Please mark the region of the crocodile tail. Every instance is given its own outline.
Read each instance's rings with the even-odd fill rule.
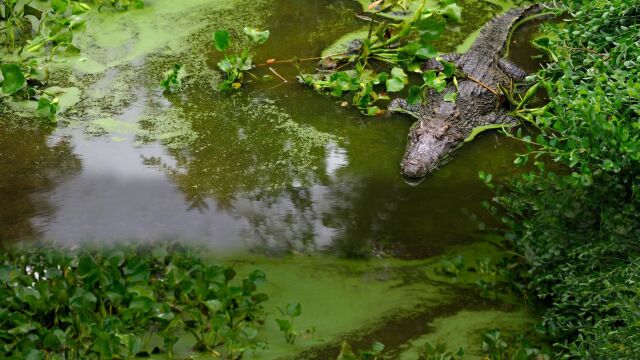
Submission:
[[[511,9],[503,14],[495,17],[484,25],[478,37],[473,44],[470,51],[476,51],[485,52],[491,54],[496,54],[501,53],[505,46],[506,42],[513,27],[518,21],[532,15],[540,13],[547,7],[543,4],[536,4],[527,6],[515,8]]]

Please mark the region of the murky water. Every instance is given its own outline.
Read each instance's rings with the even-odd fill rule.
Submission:
[[[460,150],[450,162],[418,185],[405,183],[398,169],[411,119],[400,116],[369,118],[340,105],[340,100],[315,94],[295,82],[296,69],[287,63],[272,67],[290,82],[283,83],[264,66],[253,72],[260,79],[269,74],[271,78],[252,81],[238,93],[228,97],[212,90],[219,78],[214,69],[219,57],[210,46],[210,31],[224,26],[238,38],[244,25],[271,29],[271,40],[257,51],[255,59],[258,64],[270,58],[314,57],[344,33],[360,29],[364,24],[354,15],[361,9],[356,2],[344,0],[294,1],[217,1],[191,0],[183,2],[153,1],[144,10],[122,14],[98,14],[88,22],[86,33],[77,40],[89,50],[61,65],[60,85],[81,89],[80,102],[63,113],[58,128],[33,125],[38,121],[5,113],[0,122],[0,241],[5,244],[37,239],[67,244],[168,240],[204,244],[216,251],[270,254],[331,252],[345,257],[368,257],[387,254],[406,259],[421,259],[442,254],[456,246],[475,243],[485,235],[483,229],[498,225],[483,210],[480,203],[491,195],[476,176],[481,169],[499,177],[513,173],[513,154],[519,150],[519,145],[495,133],[484,134]],[[452,36],[440,49],[451,50],[501,8],[497,5],[467,1],[470,16],[462,25],[450,29]],[[157,84],[174,62],[184,63],[190,75],[183,93],[164,97]],[[436,317],[433,309],[407,315],[425,324],[425,328],[411,330],[392,343],[397,346],[425,332],[427,319]],[[531,49],[513,48],[513,57],[526,62]],[[464,301],[448,302],[450,315],[464,308]],[[379,326],[379,338],[394,333]],[[336,329],[337,333],[357,330],[355,326]],[[527,44],[522,33],[515,41]]]

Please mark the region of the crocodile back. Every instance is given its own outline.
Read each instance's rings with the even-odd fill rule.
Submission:
[[[543,4],[532,5],[521,7],[511,9],[505,13],[494,18],[484,25],[478,37],[470,48],[469,52],[476,52],[485,53],[489,55],[494,56],[502,53],[510,33],[515,23],[528,16],[541,12],[544,8]]]

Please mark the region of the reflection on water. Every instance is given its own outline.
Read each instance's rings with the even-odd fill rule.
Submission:
[[[265,252],[334,250],[347,256],[366,256],[380,251],[406,257],[422,257],[443,251],[447,246],[471,242],[477,234],[478,222],[491,222],[490,218],[477,218],[483,212],[479,202],[487,197],[487,190],[477,179],[477,171],[484,170],[499,176],[512,172],[511,160],[517,145],[494,134],[483,135],[456,155],[455,160],[417,186],[407,185],[399,175],[399,165],[411,119],[399,117],[366,118],[328,98],[313,93],[292,82],[278,86],[278,81],[255,82],[230,97],[212,91],[211,68],[217,59],[205,45],[194,44],[184,53],[136,57],[131,64],[109,68],[107,72],[91,77],[78,76],[84,83],[85,107],[67,114],[73,125],[54,134],[3,127],[0,131],[0,203],[0,233],[3,242],[29,237],[72,243],[87,241],[111,242],[123,240],[146,241],[174,239],[208,244],[217,248],[248,248]],[[341,34],[363,26],[355,16],[355,2],[322,0],[309,3],[289,0],[259,21],[272,31],[271,41],[261,48],[255,59],[314,56]],[[181,57],[191,66],[192,75],[183,93],[165,98],[156,86],[163,72]],[[281,65],[277,70],[293,81],[295,68]],[[194,35],[192,39],[201,39],[219,25],[213,20],[202,36]],[[483,6],[482,22],[496,9]],[[463,29],[479,28],[480,24],[467,20]],[[269,73],[262,68],[255,73],[259,76]]]
[[[41,230],[39,224],[45,227],[50,220],[59,204],[46,198],[43,193],[59,185],[82,169],[82,165],[69,140],[63,137],[51,136],[51,129],[30,129],[11,123],[8,119],[0,125],[0,185],[0,243],[9,243],[38,236]]]

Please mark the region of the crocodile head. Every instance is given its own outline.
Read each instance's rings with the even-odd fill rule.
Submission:
[[[401,172],[405,177],[412,178],[422,178],[437,168],[442,162],[446,156],[459,146],[463,138],[458,132],[455,125],[457,118],[460,114],[454,113],[445,115],[439,114],[431,114],[429,117],[423,118],[416,123],[409,132],[408,141],[405,153],[401,163]]]

